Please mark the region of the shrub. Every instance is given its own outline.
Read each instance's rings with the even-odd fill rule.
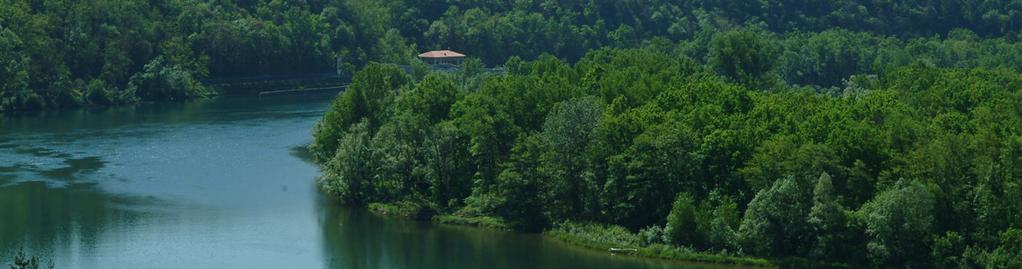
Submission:
[[[699,220],[704,219],[697,215],[701,213],[696,204],[693,197],[687,193],[680,193],[674,203],[671,211],[668,217],[666,230],[669,237],[673,243],[685,246],[702,246],[705,240],[705,235],[703,229],[704,225],[700,225]]]
[[[10,269],[32,269],[47,268],[51,269],[54,268],[52,261],[47,265],[41,266],[38,258],[34,256],[28,257],[23,251],[16,254],[14,258],[14,263],[11,265],[9,265]]]
[[[144,66],[143,71],[132,76],[128,85],[129,91],[133,92],[142,99],[151,101],[158,100],[181,100],[199,97],[206,97],[214,94],[211,90],[196,80],[190,72],[179,66],[173,65],[167,65],[162,56],[154,59]]]

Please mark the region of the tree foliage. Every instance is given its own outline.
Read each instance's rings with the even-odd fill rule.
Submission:
[[[752,88],[759,88],[770,87],[769,83],[772,78],[768,77],[776,64],[778,49],[771,39],[764,38],[760,32],[746,29],[725,32],[715,36],[710,45],[709,64],[720,71],[724,75]]]
[[[332,69],[339,57],[343,69],[355,73],[350,85],[332,104],[313,132],[312,155],[323,168],[322,189],[349,204],[401,202],[438,213],[474,217],[496,217],[518,229],[539,231],[566,220],[617,225],[644,234],[645,245],[665,244],[718,253],[806,259],[814,265],[856,267],[1018,267],[1018,230],[1022,228],[1022,67],[1022,6],[1011,0],[981,0],[964,4],[945,1],[785,0],[747,1],[383,1],[361,0],[315,1],[52,1],[0,0],[0,111],[54,108],[193,98],[210,94],[201,81],[213,78],[316,72]],[[455,49],[472,57],[455,72],[434,72],[413,57],[419,50]]]
[[[324,165],[324,188],[353,203],[416,203],[440,215],[498,218],[516,230],[541,231],[564,221],[596,222],[620,226],[634,233],[639,247],[674,245],[700,251],[766,257],[811,266],[892,267],[1007,266],[1014,264],[1011,231],[1019,229],[1018,175],[1022,108],[1022,75],[1009,68],[941,68],[918,63],[893,68],[879,75],[853,75],[839,87],[807,87],[783,83],[768,91],[747,87],[688,57],[683,44],[662,44],[633,49],[602,49],[591,52],[574,65],[552,58],[509,61],[515,70],[502,74],[475,74],[479,83],[461,84],[464,74],[434,73],[417,81],[395,77],[402,73],[391,67],[371,65],[359,73],[351,89],[338,97],[317,128],[313,148]],[[333,153],[324,145],[337,140]]]
[[[917,182],[910,183],[900,182],[895,187],[879,194],[871,201],[863,206],[860,210],[861,218],[865,225],[865,231],[869,241],[867,245],[870,260],[878,267],[913,267],[927,264],[929,244],[928,238],[935,227],[935,200],[934,196],[927,187]]]
[[[159,57],[168,65],[198,80],[332,71],[339,57],[344,70],[353,72],[374,61],[398,64],[415,64],[418,50],[454,49],[472,56],[469,67],[503,65],[511,56],[530,61],[549,54],[571,62],[582,60],[589,51],[607,47],[662,46],[671,42],[683,42],[676,50],[697,61],[708,62],[725,75],[753,88],[775,88],[783,82],[807,86],[840,87],[848,76],[858,74],[884,74],[894,68],[915,62],[946,67],[1008,67],[1019,71],[1022,55],[1018,40],[1022,22],[1017,0],[985,0],[963,5],[938,1],[891,2],[858,0],[832,0],[809,3],[802,0],[740,1],[609,1],[577,0],[552,2],[534,1],[387,1],[365,0],[314,1],[127,1],[7,0],[0,11],[0,44],[4,52],[4,89],[2,110],[50,109],[135,102],[144,92],[129,92],[130,79]],[[646,56],[656,57],[673,51],[659,51]],[[459,85],[479,81],[460,80]]]

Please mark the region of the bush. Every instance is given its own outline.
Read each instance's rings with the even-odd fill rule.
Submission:
[[[364,205],[370,202],[375,202],[376,194],[373,183],[375,178],[373,168],[376,162],[372,155],[370,137],[367,122],[363,121],[351,127],[349,132],[341,135],[336,152],[324,168],[324,174],[321,185],[324,190],[348,204]]]
[[[645,247],[654,245],[659,244],[667,244],[671,242],[671,240],[668,234],[666,229],[662,226],[658,225],[654,225],[649,227],[642,229],[638,232],[641,242],[641,246]]]
[[[214,94],[212,91],[197,80],[193,76],[190,72],[179,66],[173,65],[168,65],[161,56],[154,59],[145,65],[143,71],[132,76],[128,86],[129,91],[134,93],[143,100],[153,101],[160,100],[182,100],[199,97],[206,97]]]
[[[482,227],[500,230],[510,230],[511,226],[501,218],[488,216],[464,216],[456,214],[451,214],[447,215],[438,215],[433,218],[433,222],[444,224],[469,226]]]
[[[132,93],[123,91],[106,83],[106,82],[100,79],[92,79],[85,87],[85,99],[89,104],[96,105],[108,105],[128,103],[137,101],[137,98]]]
[[[1001,243],[999,247],[991,252],[986,254],[985,257],[984,267],[989,268],[1022,268],[1022,230],[1011,228],[1006,231],[1001,233],[1000,238]]]
[[[809,231],[805,221],[808,215],[808,196],[792,176],[777,181],[769,188],[760,191],[749,204],[739,230],[739,237],[745,251],[751,254],[775,257],[782,257],[796,255],[799,249],[805,248],[808,242],[805,236]]]
[[[643,237],[657,233],[655,228],[649,228],[639,234],[633,233],[621,226],[595,223],[582,223],[566,221],[557,224],[552,230],[546,232],[547,235],[567,243],[602,251],[613,251],[620,254],[691,261],[762,266],[772,266],[769,261],[762,259],[722,255],[696,252],[689,248],[679,247],[657,243],[645,245],[651,241]]]
[[[52,261],[46,266],[41,266],[37,257],[33,256],[29,258],[23,251],[16,254],[14,258],[14,263],[11,265],[9,265],[10,269],[32,269],[47,268],[51,269],[54,268]]]
[[[936,224],[934,211],[936,201],[933,193],[924,185],[918,182],[908,183],[900,180],[895,187],[878,195],[860,209],[859,217],[866,226],[865,231],[869,241],[867,246],[869,253],[869,257],[877,267],[917,267],[915,265],[925,267],[930,264],[928,238]]]
[[[371,212],[382,215],[394,216],[419,220],[428,220],[432,218],[436,211],[422,202],[408,201],[398,201],[400,202],[388,203],[369,203],[368,208]]]
[[[667,219],[667,225],[666,230],[669,237],[673,243],[685,246],[700,246],[704,245],[705,239],[704,229],[706,225],[700,225],[699,221],[704,219],[697,215],[702,214],[697,206],[692,196],[687,193],[680,193],[674,203],[671,211]]]

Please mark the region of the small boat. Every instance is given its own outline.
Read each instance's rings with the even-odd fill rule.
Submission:
[[[627,253],[625,252],[633,253],[638,251],[637,249],[633,248],[611,248],[607,251],[614,253]]]

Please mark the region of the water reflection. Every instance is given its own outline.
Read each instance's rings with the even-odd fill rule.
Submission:
[[[137,211],[130,209],[129,205],[139,206],[155,204],[153,200],[115,196],[97,189],[95,183],[79,183],[69,184],[64,187],[53,187],[44,182],[33,181],[17,183],[0,188],[0,221],[0,250],[0,260],[5,262],[18,250],[27,249],[44,257],[52,257],[57,253],[87,253],[97,247],[97,238],[101,238],[103,233],[107,232],[112,223],[130,223],[143,215]]]
[[[586,268],[597,269],[652,268],[724,268],[719,266],[696,264],[687,264],[669,261],[610,256],[604,253],[565,246],[561,243],[538,235],[513,233],[474,228],[439,225],[378,217],[363,210],[337,206],[324,205],[322,211],[324,250],[329,268],[491,268],[495,269],[530,268]]]
[[[424,223],[380,218],[361,210],[348,209],[323,200],[314,185],[319,172],[303,147],[311,141],[309,131],[332,99],[332,95],[264,98],[232,97],[186,103],[152,104],[108,109],[47,112],[0,118],[0,266],[6,265],[18,249],[52,259],[59,268],[503,268],[700,268],[666,261],[612,257],[604,253],[570,248],[538,236],[467,228],[428,225]]]
[[[18,249],[54,260],[58,268],[143,268],[293,266],[304,268],[322,267],[313,182],[317,168],[291,156],[292,148],[309,142],[308,132],[332,96],[328,95],[269,99],[232,97],[184,103],[151,104],[94,110],[51,111],[0,117],[0,266],[5,267]]]

